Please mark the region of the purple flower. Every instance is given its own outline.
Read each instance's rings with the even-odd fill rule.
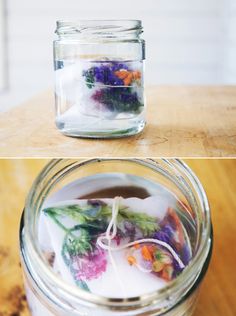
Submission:
[[[174,224],[170,221],[167,225],[167,221],[165,217],[161,224],[160,222],[161,229],[155,233],[153,237],[166,243],[169,244],[178,255],[181,259],[183,261],[184,265],[188,264],[191,258],[190,253],[188,246],[185,242],[182,248],[178,250],[176,244],[175,240],[176,228]],[[173,258],[173,262],[174,276],[175,277],[181,273],[183,269],[183,268],[180,267],[178,262]]]
[[[90,75],[94,78],[96,82],[101,83],[107,85],[118,86],[122,86],[124,85],[123,80],[119,79],[115,74],[115,71],[117,71],[121,69],[128,69],[128,67],[123,64],[119,63],[119,64],[113,62],[108,64],[102,64],[99,68],[98,66],[94,67],[91,68],[84,72],[83,75],[88,78]]]
[[[87,204],[88,202],[88,204],[96,207],[101,206],[105,206],[106,204],[104,201],[96,199],[90,199],[92,200],[88,200]]]
[[[164,226],[158,231],[154,234],[154,238],[155,238],[162,241],[167,243],[170,244],[171,244],[171,241],[173,237],[174,232],[171,226],[167,224],[167,225]]]
[[[103,95],[103,91],[101,90],[99,90],[95,92],[92,96],[93,100],[99,102],[103,101],[102,100]]]
[[[182,249],[181,255],[183,263],[186,265],[188,264],[191,259],[191,256],[189,248],[187,244],[185,244]]]
[[[111,68],[113,72],[118,71],[122,69],[129,70],[129,68],[126,64],[120,63],[112,62],[112,66]]]
[[[134,112],[139,110],[139,109],[142,105],[139,100],[136,92],[131,92],[128,88],[122,87],[110,87],[108,88],[102,89],[97,91],[92,95],[92,99],[97,102],[104,105],[106,109],[110,111],[125,112]]]
[[[176,277],[183,271],[183,268],[181,268],[178,262],[173,258],[173,263],[172,263],[174,271],[173,272],[173,276]]]
[[[121,95],[120,93],[120,98],[122,102],[131,104],[132,103],[137,103],[138,101],[138,97],[136,91],[135,93],[131,93],[124,88],[122,91]]]

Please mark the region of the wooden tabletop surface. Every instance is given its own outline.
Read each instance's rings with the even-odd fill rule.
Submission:
[[[214,244],[213,257],[209,269],[202,286],[199,301],[194,316],[232,316],[236,315],[236,264],[235,255],[236,233],[235,225],[236,221],[236,160],[201,160],[185,160],[199,177],[207,193],[211,206],[214,231]],[[1,218],[0,225],[0,316],[25,316],[29,315],[24,293],[19,262],[18,241],[18,230],[20,217],[24,202],[25,197],[35,176],[46,162],[45,160],[23,160],[0,160],[0,206],[0,214]]]
[[[54,100],[52,91],[46,92],[20,106],[0,115],[0,156],[9,157],[92,157],[100,155],[114,157],[121,156],[145,157],[149,156],[156,157],[164,156],[173,157],[231,157],[236,155],[236,86],[155,86],[146,88],[147,100],[147,125],[143,133],[132,137],[113,140],[92,140],[66,137],[57,130],[54,124]]]

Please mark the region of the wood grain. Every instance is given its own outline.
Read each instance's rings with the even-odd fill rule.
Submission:
[[[234,157],[236,153],[236,86],[209,86],[205,87],[195,86],[155,86],[147,88],[147,125],[143,133],[132,137],[113,140],[92,140],[66,137],[59,132],[54,125],[54,101],[52,91],[46,92],[18,107],[0,116],[0,156],[7,157],[91,157],[99,155],[114,157],[130,157],[145,157],[149,156],[156,157],[162,156],[175,157]]]
[[[213,226],[214,226],[214,247],[213,256],[209,270],[203,283],[197,308],[194,316],[232,316],[236,315],[236,272],[235,274],[236,260],[235,248],[236,240],[236,231],[235,227],[236,219],[236,160],[231,159],[227,160],[204,160],[199,159],[195,160],[186,160],[190,167],[195,171],[205,188],[211,205]],[[39,171],[46,162],[45,160],[28,160],[0,160],[0,206],[1,204],[0,213],[1,218],[0,225],[0,316],[29,316],[25,299],[19,263],[18,242],[18,230],[20,217],[24,204],[24,200],[33,180]]]
[[[24,206],[25,197],[36,175],[45,164],[46,160],[4,160],[0,159],[0,214],[1,218],[0,223],[0,316],[29,316],[22,281],[19,259],[19,248],[18,241],[20,217]]]

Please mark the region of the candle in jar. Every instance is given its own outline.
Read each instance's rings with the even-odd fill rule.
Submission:
[[[206,244],[204,248],[208,258],[203,260],[204,267],[196,263],[199,246],[199,219],[207,217],[198,217],[198,206],[189,186],[182,188],[178,170],[176,182],[169,181],[159,173],[157,177],[144,177],[133,174],[110,171],[112,161],[108,160],[109,167],[107,172],[103,169],[92,169],[92,173],[76,173],[74,177],[66,170],[70,177],[62,177],[55,168],[55,172],[61,181],[56,180],[52,190],[43,191],[41,203],[33,200],[30,207],[26,207],[25,225],[21,225],[21,240],[24,270],[26,277],[27,298],[33,316],[72,315],[90,316],[135,315],[142,313],[149,315],[162,315],[175,316],[192,315],[197,295],[196,287],[203,277],[209,262],[211,240],[203,237]],[[35,239],[36,253],[32,247],[31,228]],[[27,214],[34,217],[28,224]],[[37,184],[37,191],[43,188]]]
[[[125,298],[143,295],[164,287],[181,273],[190,260],[192,255],[190,241],[185,229],[181,222],[178,213],[185,205],[172,194],[161,188],[158,194],[141,199],[136,197],[126,198],[68,199],[74,196],[75,187],[71,195],[69,188],[56,195],[61,199],[54,198],[46,203],[40,218],[39,233],[39,238],[43,252],[54,258],[52,265],[57,274],[66,282],[98,295],[116,298]],[[78,192],[82,191],[80,186]],[[112,237],[107,239],[106,235]]]

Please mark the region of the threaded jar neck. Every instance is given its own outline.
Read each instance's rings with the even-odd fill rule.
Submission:
[[[68,21],[61,21],[57,21],[57,27],[55,33],[61,38],[71,38],[81,40],[97,39],[98,40],[140,40],[140,36],[143,31],[142,22],[139,20],[90,20]]]

